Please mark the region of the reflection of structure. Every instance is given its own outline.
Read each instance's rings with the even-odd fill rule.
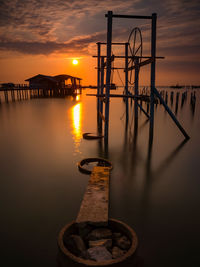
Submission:
[[[82,114],[82,105],[83,104],[79,103],[74,106],[73,106],[71,115],[72,119],[72,123],[73,131],[72,131],[74,139],[75,147],[75,152],[79,152],[80,140],[81,142],[82,136],[81,124]]]

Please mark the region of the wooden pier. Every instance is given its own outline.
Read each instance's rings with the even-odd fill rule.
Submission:
[[[19,100],[24,100],[36,98],[60,97],[73,96],[74,96],[78,95],[82,93],[82,88],[81,86],[77,86],[76,88],[66,86],[61,88],[53,88],[55,89],[47,88],[34,88],[30,87],[27,85],[15,85],[14,87],[10,88],[2,87],[0,88],[0,92],[3,92],[5,101],[7,103],[10,101],[15,102],[16,100],[21,101]]]
[[[22,100],[36,98],[52,97],[56,97],[75,96],[82,93],[81,78],[75,77],[69,75],[63,74],[54,76],[50,76],[39,74],[35,76],[24,80],[30,84],[21,84],[5,83],[1,84],[0,91],[4,92],[5,101],[7,104],[10,100],[14,102],[16,100]]]

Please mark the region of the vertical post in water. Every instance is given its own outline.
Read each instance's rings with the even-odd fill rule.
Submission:
[[[100,61],[101,45],[99,41],[97,44],[97,51],[98,49],[97,54],[98,54],[97,63],[97,93],[99,96],[100,92],[100,73],[101,75],[100,70]],[[100,117],[99,113],[100,109],[100,100],[98,96],[97,99],[97,122],[98,126],[100,122]]]
[[[139,73],[139,58],[137,57],[133,60],[135,60],[135,100],[134,102],[135,106],[134,104],[135,114],[135,122],[138,118],[138,89]]]
[[[100,95],[103,95],[104,93],[104,57],[101,57],[101,73],[100,78],[101,76],[100,85]],[[103,110],[103,97],[99,98],[99,105],[100,105],[99,110],[100,118],[99,116],[100,121],[99,128],[99,133],[102,134],[102,126]]]
[[[108,137],[109,119],[109,106],[110,86],[111,68],[111,58],[112,40],[112,11],[108,11],[107,18],[107,61],[106,82],[106,94],[105,113],[105,122],[104,137],[106,144],[108,141]]]
[[[151,36],[151,57],[152,61],[151,66],[151,84],[150,101],[150,135],[153,137],[154,118],[154,97],[155,79],[155,74],[156,58],[155,60],[156,54],[156,27],[157,15],[158,14],[154,13],[152,15],[152,19]]]
[[[126,43],[125,46],[125,92],[126,96],[128,95],[128,47],[129,43]],[[129,97],[126,97],[126,121],[126,125],[128,125],[129,113],[128,98]]]

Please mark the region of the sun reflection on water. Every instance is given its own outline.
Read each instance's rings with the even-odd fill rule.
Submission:
[[[82,138],[82,103],[79,103],[74,106],[73,105],[72,112],[72,130],[73,136],[75,147],[75,154],[80,153],[81,153],[79,149],[81,140]]]

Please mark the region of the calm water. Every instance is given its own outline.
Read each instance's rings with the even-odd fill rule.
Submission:
[[[190,90],[186,102],[181,106],[181,89],[178,108],[168,100],[169,104],[192,139],[184,144],[182,135],[164,110],[159,104],[155,110],[155,120],[153,146],[151,150],[149,144],[149,124],[143,114],[139,112],[139,120],[138,131],[134,131],[134,120],[131,112],[129,125],[126,132],[125,128],[124,103],[119,99],[112,99],[110,107],[110,132],[108,149],[105,153],[104,145],[99,141],[82,140],[82,132],[96,132],[96,99],[92,97],[86,97],[84,92],[80,100],[70,99],[38,99],[6,103],[0,104],[0,172],[1,184],[0,188],[1,236],[1,267],[20,266],[37,267],[56,266],[57,248],[56,238],[61,228],[67,223],[76,218],[89,177],[80,173],[77,169],[77,162],[86,157],[108,157],[114,166],[111,176],[110,193],[110,217],[119,219],[127,223],[136,230],[139,240],[138,256],[143,266],[200,266],[199,251],[200,229],[200,214],[199,210],[200,198],[200,144],[199,140],[200,124],[200,91],[196,90],[197,103],[193,112],[190,105]]]

